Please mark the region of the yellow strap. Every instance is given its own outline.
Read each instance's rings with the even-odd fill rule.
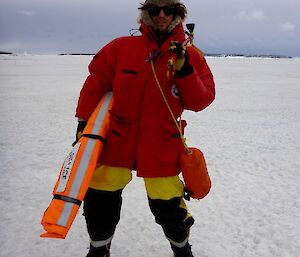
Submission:
[[[186,140],[183,135],[182,131],[181,122],[181,117],[178,125],[178,123],[174,114],[167,100],[160,83],[156,73],[154,65],[153,60],[151,60],[151,66],[154,77],[157,85],[163,98],[166,105],[169,111],[176,126],[179,132],[181,140],[182,140],[184,146],[187,153],[191,152],[190,151],[186,143]]]

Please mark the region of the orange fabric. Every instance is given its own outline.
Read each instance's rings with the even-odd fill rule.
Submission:
[[[63,164],[57,181],[54,187],[53,192],[54,197],[43,215],[41,223],[46,232],[40,236],[42,237],[61,238],[65,238],[77,214],[80,204],[84,197],[87,190],[97,163],[98,159],[103,147],[103,142],[99,140],[83,136],[73,148]],[[95,134],[105,138],[108,130],[109,112],[112,107],[113,101],[111,94],[111,92],[103,97],[88,121],[87,125],[82,134]]]
[[[206,164],[205,159],[203,153],[199,149],[195,148],[189,148],[191,151],[191,153],[184,152],[181,154],[180,163],[185,184],[187,190],[191,197],[195,199],[201,199],[205,197],[209,193],[211,186],[211,181],[208,173]]]
[[[52,238],[65,239],[66,236],[75,218],[79,208],[79,205],[74,204],[70,217],[66,226],[61,226],[57,224],[58,219],[62,211],[65,204],[65,202],[60,200],[54,199],[53,199],[48,207],[45,212],[41,223],[46,231],[46,232],[40,235],[43,238]]]

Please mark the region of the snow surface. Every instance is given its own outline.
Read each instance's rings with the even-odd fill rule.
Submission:
[[[196,220],[191,233],[191,241],[195,257],[295,257],[300,256],[300,180],[299,175],[300,165],[300,59],[222,58],[207,58],[215,77],[217,92],[216,101],[207,109],[200,113],[187,112],[184,117],[190,122],[187,131],[188,145],[200,147],[204,151],[213,183],[212,191],[208,197],[200,201],[192,200],[188,205]],[[92,56],[23,56],[0,56],[0,117],[1,122],[0,145],[0,162],[1,166],[0,184],[0,257],[57,257],[86,256],[89,242],[81,209],[66,240],[38,238],[43,229],[40,225],[41,216],[50,202],[52,189],[62,162],[71,148],[77,123],[74,114],[78,95],[87,73],[87,66]],[[172,257],[169,246],[148,208],[146,196],[142,179],[135,177],[125,190],[122,217],[116,232],[112,247],[112,257]]]

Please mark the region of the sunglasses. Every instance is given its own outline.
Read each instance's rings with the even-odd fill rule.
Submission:
[[[160,13],[162,9],[164,14],[166,16],[174,15],[176,12],[176,8],[173,6],[165,6],[161,7],[157,6],[153,6],[147,9],[147,10],[150,16],[158,16]]]

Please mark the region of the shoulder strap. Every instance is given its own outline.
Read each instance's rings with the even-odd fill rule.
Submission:
[[[180,136],[181,139],[187,153],[188,153],[191,151],[187,145],[186,142],[186,140],[182,132],[181,121],[181,116],[180,119],[179,125],[174,114],[170,106],[164,93],[158,78],[157,75],[154,65],[153,60],[151,60],[151,66],[154,77],[157,85],[165,103],[168,109],[175,124],[179,132]]]

